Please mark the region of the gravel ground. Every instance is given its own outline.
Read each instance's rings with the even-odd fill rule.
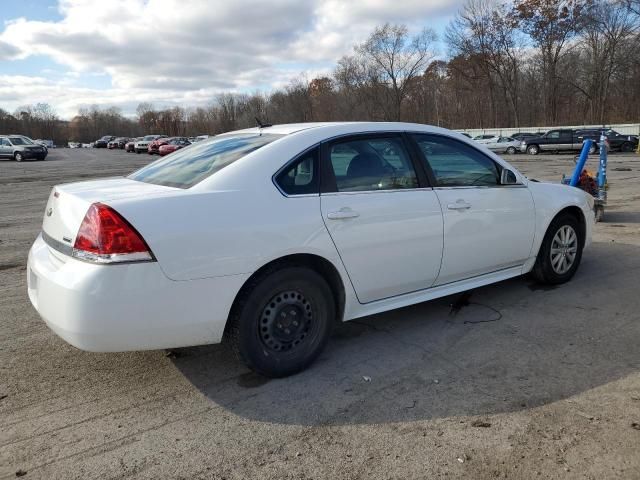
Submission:
[[[0,162],[0,478],[149,478],[280,479],[537,478],[640,479],[640,294],[640,157],[632,154],[611,156],[609,204],[604,221],[596,226],[594,241],[573,281],[557,288],[541,288],[523,277],[455,296],[363,319],[340,326],[320,360],[306,372],[287,379],[269,380],[253,375],[231,358],[223,345],[114,355],[82,352],[59,340],[41,321],[26,297],[25,265],[28,249],[38,232],[48,193],[54,184],[88,178],[121,175],[149,162],[151,157],[118,151],[53,149],[46,162]],[[542,180],[556,181],[572,168],[571,156],[517,156],[508,158],[527,175]]]

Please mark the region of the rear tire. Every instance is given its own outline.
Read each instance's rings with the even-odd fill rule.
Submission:
[[[314,271],[302,266],[289,266],[268,271],[253,281],[240,295],[233,307],[225,334],[227,340],[239,359],[255,372],[270,377],[283,377],[297,373],[308,367],[319,355],[327,343],[334,321],[336,312],[335,303],[331,289],[323,277]]]
[[[626,142],[622,144],[621,149],[620,147],[621,152],[631,152],[634,150],[633,145],[633,144],[629,142]]]
[[[540,283],[556,285],[564,283],[570,280],[578,269],[581,259],[584,242],[584,232],[575,216],[566,213],[560,215],[553,220],[548,228],[540,248],[532,273],[533,277]]]
[[[593,154],[597,152],[597,145],[594,143],[590,146],[588,154]]]

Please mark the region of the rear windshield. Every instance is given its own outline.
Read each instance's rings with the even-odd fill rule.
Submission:
[[[180,150],[141,169],[131,174],[128,178],[138,181],[166,186],[182,188],[188,188],[196,184],[239,159],[260,148],[282,137],[282,135],[270,134],[244,134],[216,137],[202,141]]]

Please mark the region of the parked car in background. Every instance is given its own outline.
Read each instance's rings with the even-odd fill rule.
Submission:
[[[108,143],[108,148],[111,149],[123,149],[128,141],[129,141],[129,138],[125,137],[117,137]]]
[[[16,135],[4,135],[0,137],[0,158],[11,158],[18,162],[29,159],[44,160],[48,153],[47,149],[44,145],[36,144],[27,137]]]
[[[187,137],[175,137],[161,136],[161,137],[151,142],[148,147],[148,153],[152,155],[159,154],[159,150],[160,146],[165,145],[172,139],[176,138],[177,139],[182,139],[187,140]]]
[[[135,143],[141,141],[143,137],[136,137],[138,138],[133,138],[128,141],[125,145],[125,148],[124,146],[126,152],[133,153],[135,150]]]
[[[155,140],[159,138],[163,138],[168,137],[165,135],[152,135],[147,135],[145,136],[134,144],[134,150],[137,155],[143,152],[147,152],[150,143]]]
[[[599,144],[601,134],[603,130],[609,143],[609,148],[613,151],[630,152],[635,151],[638,147],[638,136],[634,135],[627,135],[621,134],[611,129],[584,129],[575,131],[577,138],[583,141],[588,138]],[[599,148],[597,144],[596,149]]]
[[[511,135],[511,138],[513,138],[520,141],[520,142],[527,138],[538,137],[544,134],[544,132],[534,133],[524,132],[521,132]]]
[[[183,148],[190,145],[192,143],[183,137],[178,137],[176,138],[169,139],[168,143],[162,144],[159,148],[158,152],[160,156],[164,156],[175,151]]]
[[[71,148],[81,148],[82,146],[82,144],[78,142],[68,142],[68,147]]]
[[[497,141],[500,137],[498,135],[490,134],[482,134],[484,135],[479,135],[473,138],[473,140],[481,144],[485,144],[497,142]]]
[[[200,135],[192,137],[188,137],[188,139],[187,140],[192,143],[196,143],[200,141],[205,140],[212,137],[212,135],[208,135],[204,134],[202,135]]]
[[[498,153],[516,154],[520,149],[521,141],[515,139],[511,137],[503,137],[501,136],[496,139],[483,144],[489,149]]]
[[[55,185],[46,205],[42,228],[29,253],[26,274],[29,300],[50,328],[69,343],[84,350],[109,352],[168,348],[226,342],[253,371],[272,377],[291,375],[308,367],[322,352],[336,323],[419,303],[530,273],[542,284],[563,284],[572,278],[580,265],[583,249],[590,244],[594,220],[594,199],[582,190],[563,185],[531,181],[498,155],[449,130],[419,124],[374,122],[281,125],[231,132],[197,143],[143,167],[127,177]]]
[[[34,143],[39,144],[49,149],[55,148],[55,144],[54,144],[53,140],[47,139],[37,139],[33,141]]]
[[[115,137],[115,136],[106,135],[95,141],[93,147],[96,148],[107,148],[109,142],[116,138]]]
[[[521,143],[520,150],[531,155],[536,155],[542,152],[565,152],[578,151],[582,149],[584,141],[588,138],[583,135],[578,135],[578,131],[573,129],[553,129],[540,136],[525,138]],[[598,146],[594,141],[590,148],[589,153],[596,153]]]

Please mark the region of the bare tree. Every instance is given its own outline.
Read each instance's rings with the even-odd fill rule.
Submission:
[[[366,42],[356,48],[356,52],[372,67],[370,71],[377,81],[386,87],[381,93],[390,98],[389,107],[386,113],[389,120],[401,120],[402,105],[408,94],[408,88],[412,81],[423,72],[434,57],[433,46],[436,39],[436,33],[431,29],[425,28],[418,34],[412,37],[409,36],[407,27],[403,25],[392,25],[388,23],[380,27],[376,28]]]
[[[580,32],[584,26],[585,13],[587,9],[589,0],[517,0],[514,5],[513,16],[518,22],[521,29],[530,36],[540,53],[544,77],[545,113],[545,122],[555,125],[558,117],[558,92],[559,88],[558,67],[568,49],[570,40]]]
[[[516,29],[514,19],[505,5],[498,3],[494,0],[469,0],[446,29],[446,38],[453,55],[478,56],[483,60],[480,64],[487,78],[492,102],[492,106],[495,116],[496,90],[500,89],[507,100],[513,117],[514,126],[520,126],[519,110],[520,66],[524,41],[522,34]]]

